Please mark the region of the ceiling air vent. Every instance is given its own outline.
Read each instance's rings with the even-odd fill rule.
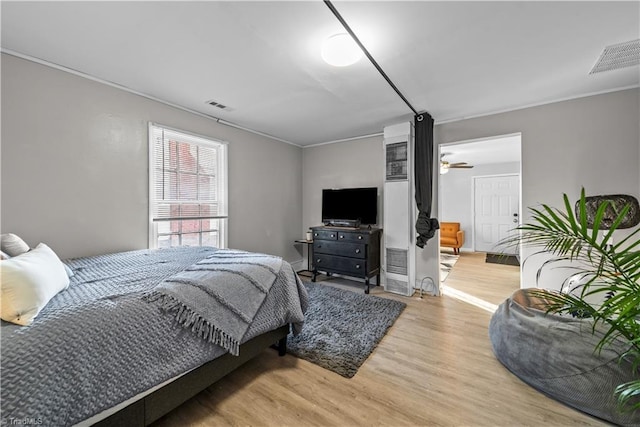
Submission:
[[[607,71],[634,66],[640,64],[640,39],[609,46],[605,48],[597,62],[589,74]]]
[[[218,108],[224,110],[228,111],[232,111],[233,109],[225,105],[213,100],[206,101],[206,103],[210,105]]]

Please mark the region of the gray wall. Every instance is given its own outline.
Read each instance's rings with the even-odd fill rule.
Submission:
[[[382,135],[345,142],[308,147],[303,150],[302,162],[303,178],[303,215],[301,236],[309,227],[321,225],[322,188],[376,187],[379,189],[378,196],[378,223],[382,225],[382,218],[383,160]]]
[[[440,198],[440,213],[439,220],[446,222],[460,222],[461,228],[465,233],[465,242],[461,249],[470,251],[473,250],[473,178],[477,176],[484,176],[520,172],[520,162],[510,162],[508,163],[485,164],[475,165],[473,169],[457,169],[451,170],[446,174],[439,176],[440,184],[439,190]]]
[[[557,204],[561,201],[562,191],[576,197],[583,186],[592,194],[606,194],[614,191],[637,195],[639,191],[637,175],[640,145],[640,134],[638,125],[640,89],[632,89],[551,104],[439,125],[434,129],[437,143],[445,143],[522,132],[523,205],[527,207],[541,202]]]
[[[322,207],[322,189],[333,188],[378,187],[378,224],[382,224],[383,180],[382,165],[383,161],[382,144],[382,136],[378,136],[337,143],[304,148],[302,157],[303,185],[303,215],[300,239],[309,227],[322,225],[321,211]],[[299,247],[300,253],[304,258],[306,264],[307,256],[306,247]]]
[[[63,258],[148,247],[148,150],[147,127],[149,121],[226,141],[229,145],[229,247],[272,253],[294,262],[300,258],[293,245],[302,228],[302,149],[264,137],[219,124],[212,120],[99,83],[3,53],[2,62],[1,230],[21,235],[33,247],[39,242],[46,242]]]
[[[524,210],[521,215],[525,220],[530,218],[526,209],[544,203],[561,207],[563,192],[576,201],[583,186],[590,195],[623,193],[639,197],[638,169],[640,165],[639,89],[631,89],[482,117],[436,125],[434,138],[439,144],[522,132],[522,198]],[[522,285],[526,287],[536,286],[535,275],[539,263],[530,262],[522,274]],[[541,286],[554,288],[557,284],[557,278],[549,277]],[[524,250],[523,257],[529,255],[532,250]]]
[[[449,123],[435,125],[434,136],[436,144],[449,143],[518,133],[522,133],[522,184],[523,218],[529,219],[526,208],[543,203],[561,207],[562,193],[567,193],[574,199],[578,198],[581,187],[585,187],[589,194],[625,193],[638,197],[640,193],[639,171],[640,165],[639,89],[631,89]],[[306,148],[303,154],[303,232],[308,226],[320,224],[321,188],[372,185],[382,186],[383,172],[381,137]],[[437,254],[434,244],[417,253],[417,277],[432,276],[438,267]],[[535,286],[536,262],[531,262],[522,277],[522,286]],[[556,283],[552,277],[545,287],[554,287]],[[438,210],[437,195],[434,195],[434,213]],[[522,251],[526,257],[531,251]]]
[[[383,214],[382,210],[384,177],[383,136],[375,136],[346,142],[309,147],[303,150],[303,232],[309,227],[321,224],[322,188],[337,188],[375,186],[379,188],[378,201],[378,223],[383,224]],[[416,250],[416,279],[419,283],[424,276],[437,278],[439,266],[438,259],[438,245],[431,243],[437,241],[432,239],[425,248]]]

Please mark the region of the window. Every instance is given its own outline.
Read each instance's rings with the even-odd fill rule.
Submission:
[[[149,127],[150,189],[150,248],[158,248],[178,246],[212,246],[224,248],[227,242],[226,230],[227,212],[227,147],[225,143],[190,134],[151,123]]]

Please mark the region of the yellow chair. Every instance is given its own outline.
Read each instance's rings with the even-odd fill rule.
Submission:
[[[444,247],[448,247],[453,248],[454,254],[459,255],[459,248],[463,246],[464,242],[464,231],[460,230],[460,222],[440,222],[440,245]]]

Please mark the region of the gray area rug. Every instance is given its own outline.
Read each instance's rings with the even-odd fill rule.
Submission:
[[[302,333],[294,337],[289,336],[287,352],[348,378],[352,378],[407,305],[403,302],[337,289],[327,285],[305,282],[309,295],[309,304]]]

